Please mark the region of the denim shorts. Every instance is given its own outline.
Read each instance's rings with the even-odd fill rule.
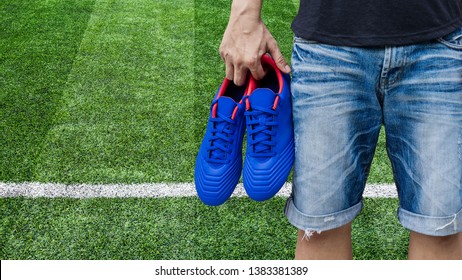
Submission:
[[[285,212],[289,221],[299,229],[319,232],[339,227],[352,221],[360,212],[363,206],[362,197],[381,127],[385,128],[387,152],[391,162],[399,199],[398,217],[401,224],[407,229],[428,235],[439,236],[450,235],[462,231],[462,28],[437,40],[412,45],[366,48],[327,45],[295,37],[292,55],[292,92],[295,141],[295,158],[292,194],[286,204]]]

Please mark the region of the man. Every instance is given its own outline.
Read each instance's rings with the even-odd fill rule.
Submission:
[[[380,127],[384,125],[387,137],[387,149],[391,161],[400,200],[398,215],[401,224],[410,230],[409,259],[462,259],[462,4],[462,0],[354,0],[301,0],[299,12],[292,25],[295,35],[292,58],[292,83],[293,114],[296,149],[293,192],[286,205],[286,215],[291,223],[299,229],[295,255],[296,259],[352,259],[351,224],[362,208],[362,194],[375,149]],[[260,18],[262,0],[234,0],[228,25],[220,47],[220,54],[226,65],[226,77],[238,85],[244,85],[249,73],[259,80],[265,75],[260,59],[264,53],[269,53],[283,72],[287,73],[291,71],[274,38]]]

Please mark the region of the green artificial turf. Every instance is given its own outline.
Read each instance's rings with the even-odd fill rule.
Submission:
[[[194,10],[193,1],[97,1],[73,68],[69,76],[69,85],[64,91],[64,105],[57,116],[56,125],[48,132],[46,143],[37,166],[36,180],[41,181],[80,182],[120,182],[124,183],[191,180],[195,147],[191,131],[194,118],[193,111],[193,37]]]
[[[3,214],[0,218],[0,259],[196,259],[293,259],[297,230],[288,223],[283,213],[285,198],[277,198],[261,203],[254,202],[246,198],[233,198],[220,207],[206,207],[196,198],[130,199],[40,199],[6,198],[0,200],[0,210]],[[408,238],[407,231],[398,225],[394,214],[397,204],[395,199],[366,199],[364,209],[353,225],[353,250],[355,259],[406,259]]]
[[[38,163],[38,159],[48,131],[54,124],[55,113],[62,105],[62,93],[66,83],[93,8],[93,0],[44,1],[38,0],[6,0],[0,2],[0,181],[20,181],[33,180],[35,167]]]

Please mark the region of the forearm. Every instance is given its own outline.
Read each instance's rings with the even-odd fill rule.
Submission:
[[[262,5],[263,0],[233,0],[231,8],[231,13],[230,18],[236,18],[242,16],[247,16],[251,17],[260,18]]]

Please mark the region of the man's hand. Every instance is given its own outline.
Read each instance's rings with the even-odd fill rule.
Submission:
[[[261,58],[265,53],[269,53],[272,57],[281,71],[285,73],[290,73],[290,69],[282,54],[276,41],[260,18],[261,6],[261,1],[234,0],[228,25],[223,37],[220,47],[220,55],[226,65],[226,79],[233,80],[236,85],[241,86],[246,82],[246,78],[249,71],[254,78],[258,80],[264,78],[265,72],[261,63]]]

